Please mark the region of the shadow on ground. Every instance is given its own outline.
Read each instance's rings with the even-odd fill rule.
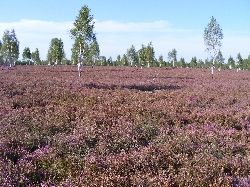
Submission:
[[[90,84],[86,84],[83,86],[89,88],[104,89],[108,89],[112,90],[119,89],[132,89],[142,91],[146,91],[163,90],[174,90],[181,89],[181,87],[176,85],[158,85],[154,84],[144,85],[115,85],[113,84],[109,85],[99,84],[101,85],[94,83],[88,83]]]

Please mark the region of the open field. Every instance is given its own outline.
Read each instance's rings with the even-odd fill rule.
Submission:
[[[78,77],[77,67],[69,66],[17,66],[10,70],[0,66],[0,186],[148,186],[250,186],[250,76],[249,71],[224,70],[216,73],[212,80],[210,69],[177,69],[153,68],[145,69],[126,67],[83,67],[82,77]]]

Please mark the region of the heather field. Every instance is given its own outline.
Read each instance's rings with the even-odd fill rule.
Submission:
[[[223,70],[215,73],[215,78],[211,79],[211,69],[180,69],[120,67],[83,67],[82,77],[78,77],[77,66],[16,66],[11,71],[0,65],[0,186],[139,186],[234,186],[250,186],[250,71]]]

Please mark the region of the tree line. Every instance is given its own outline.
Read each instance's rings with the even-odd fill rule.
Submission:
[[[15,65],[19,64],[32,65],[76,65],[80,60],[83,65],[100,66],[129,66],[152,67],[166,67],[199,68],[209,68],[211,67],[225,69],[250,69],[250,54],[246,60],[242,58],[239,52],[235,60],[231,55],[226,62],[222,53],[219,49],[221,43],[217,42],[223,38],[222,30],[216,22],[216,21],[213,17],[204,32],[204,39],[207,49],[207,51],[211,53],[212,59],[207,58],[204,62],[202,59],[197,59],[195,55],[191,60],[189,63],[182,57],[177,61],[177,50],[174,48],[168,52],[167,60],[164,60],[162,54],[157,58],[155,55],[155,51],[152,42],[151,42],[146,45],[142,44],[140,49],[136,50],[134,44],[122,55],[118,55],[116,59],[112,59],[112,57],[100,56],[99,45],[97,41],[96,34],[94,31],[94,17],[90,13],[91,10],[85,5],[80,11],[73,24],[73,27],[70,31],[70,36],[74,41],[71,51],[72,52],[70,61],[67,59],[64,49],[64,44],[61,38],[52,38],[48,50],[46,60],[41,60],[38,48],[31,52],[29,47],[25,47],[22,53],[22,60],[19,60],[19,42],[13,28],[11,31],[6,30],[3,35],[2,42],[0,39],[0,64],[10,64]],[[216,30],[215,34],[210,31]],[[217,43],[210,42],[215,40]]]

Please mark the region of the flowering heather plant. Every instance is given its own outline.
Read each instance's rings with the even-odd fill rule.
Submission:
[[[0,69],[0,166],[0,186],[198,186],[250,186],[250,147],[249,143],[250,133],[250,88],[248,71],[237,72],[228,70],[220,71],[213,81],[210,76],[210,71],[205,69],[176,69],[152,68],[142,69],[133,67],[83,67],[82,76],[78,77],[77,68],[72,66],[17,66],[10,70]]]

